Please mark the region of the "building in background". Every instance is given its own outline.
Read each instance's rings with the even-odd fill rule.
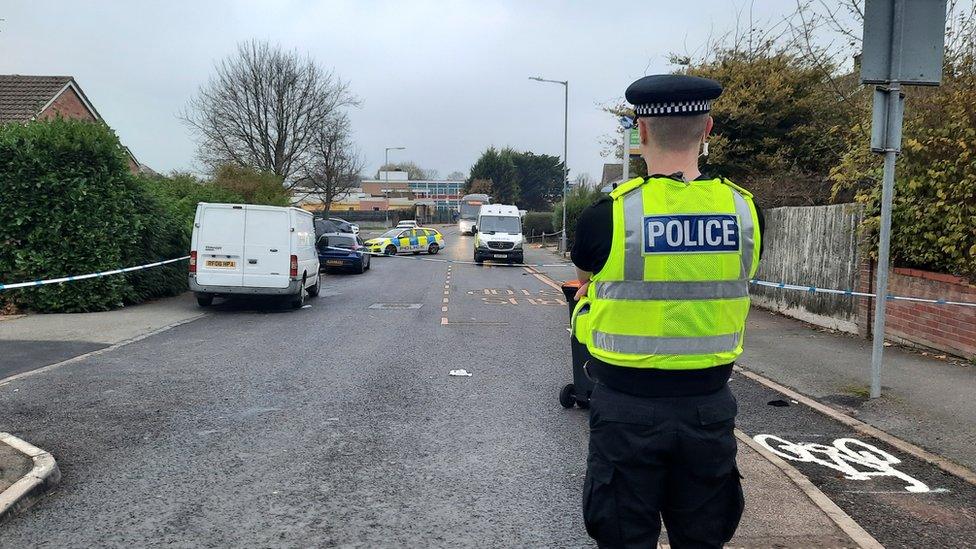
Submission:
[[[20,122],[25,123],[36,120],[46,120],[58,117],[95,122],[105,122],[72,76],[37,76],[36,75],[0,75],[0,123]],[[130,170],[133,174],[143,172],[154,173],[148,168],[140,164],[128,147],[122,146]]]
[[[386,212],[392,210],[416,210],[417,216],[427,222],[451,222],[458,206],[464,184],[464,180],[410,180],[404,171],[379,172],[379,178],[362,180],[360,187],[349,191],[333,200],[330,210],[338,215],[342,212]],[[295,189],[295,204],[310,211],[323,210],[322,197],[302,189]]]

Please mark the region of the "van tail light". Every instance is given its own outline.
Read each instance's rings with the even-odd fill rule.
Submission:
[[[190,253],[189,264],[189,273],[194,275],[197,271],[197,251],[191,249]]]
[[[290,255],[290,277],[297,278],[298,272],[298,260],[297,255]]]

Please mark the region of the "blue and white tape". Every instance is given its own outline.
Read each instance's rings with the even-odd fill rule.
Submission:
[[[155,267],[171,263],[187,260],[190,256],[181,257],[147,264],[131,267],[81,275],[75,275],[52,279],[6,284],[0,284],[0,291],[26,287],[32,287],[95,278],[136,271]]]
[[[814,293],[822,293],[844,295],[858,297],[877,297],[877,294],[847,290],[832,289],[783,283],[772,282],[753,279],[750,283],[761,286]],[[935,304],[944,305],[952,305],[976,307],[976,303],[952,301],[943,299],[934,299],[906,296],[899,296],[888,294],[885,300],[894,301],[906,301]]]
[[[6,284],[0,284],[0,291],[26,287],[32,287],[101,277],[146,269],[189,259],[190,255],[177,258],[131,267],[81,275],[75,275],[52,279]],[[813,293],[821,293],[859,297],[877,297],[874,293],[815,287],[754,279],[749,282],[755,285],[780,289]],[[905,301],[944,305],[976,307],[976,303],[906,296],[899,296],[888,294],[885,299],[895,301]],[[437,258],[411,257],[404,256],[388,256],[408,260],[453,264],[474,265],[481,266],[481,264],[471,261],[456,260]],[[550,264],[533,264],[517,263],[496,265],[502,267],[518,267],[551,268],[573,267],[573,263],[563,262]],[[362,251],[356,251],[364,255],[385,256],[385,254]],[[350,252],[345,248],[329,248],[339,251]]]

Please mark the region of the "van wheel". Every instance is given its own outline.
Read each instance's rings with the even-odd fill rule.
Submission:
[[[299,292],[293,297],[290,303],[293,309],[300,309],[304,306],[305,302],[306,296],[307,291],[305,287],[305,278],[303,277]]]
[[[315,285],[308,289],[308,295],[312,297],[316,297],[319,295],[321,287],[321,276],[319,276],[317,280]]]
[[[200,307],[207,307],[213,304],[214,297],[211,295],[198,295],[196,298],[197,302]]]
[[[395,246],[391,245],[390,245],[385,248],[385,254],[388,256],[392,256],[397,254],[397,250]]]
[[[476,252],[474,254],[473,261],[480,265],[483,264],[483,260],[481,256]]]
[[[428,248],[428,253],[432,255],[436,255],[439,251],[439,246],[436,244],[431,244]]]

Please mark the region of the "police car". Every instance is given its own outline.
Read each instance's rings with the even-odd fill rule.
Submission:
[[[369,252],[390,255],[395,255],[401,252],[412,252],[416,254],[423,252],[436,255],[445,245],[443,235],[434,229],[417,227],[418,228],[396,228],[389,231],[376,238],[368,240],[365,244]]]

